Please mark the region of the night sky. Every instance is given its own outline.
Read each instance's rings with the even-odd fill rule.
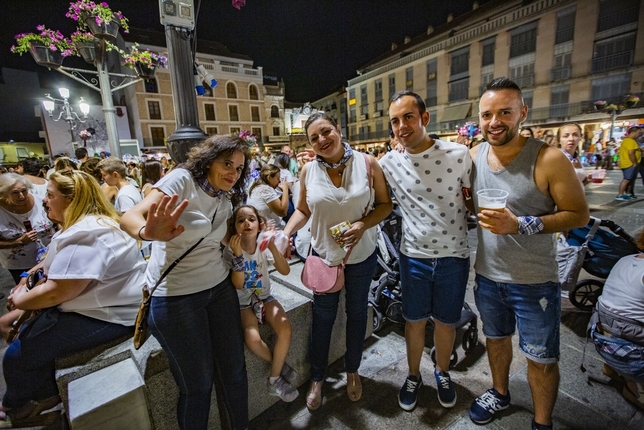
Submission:
[[[285,81],[287,101],[298,102],[313,101],[341,87],[349,79],[355,77],[357,69],[390,49],[392,41],[402,45],[405,36],[414,37],[426,32],[428,25],[438,26],[446,21],[449,12],[457,16],[472,9],[473,0],[446,1],[438,0],[247,0],[246,6],[239,10],[232,7],[231,0],[202,0],[197,25],[197,38],[221,42],[233,52],[246,55],[254,60],[254,65],[263,67],[264,76],[274,76]],[[75,28],[74,21],[65,17],[69,2],[62,0],[3,0],[0,12],[0,66],[49,73],[44,68],[37,66],[29,54],[18,56],[9,52],[16,33],[36,31],[36,25],[41,24],[69,35]],[[158,0],[112,0],[107,3],[115,10],[120,10],[128,18],[131,27],[163,31],[159,18]]]

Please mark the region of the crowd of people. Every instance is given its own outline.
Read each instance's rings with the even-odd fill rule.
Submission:
[[[271,365],[266,380],[267,393],[289,403],[298,397],[294,371],[286,360],[294,328],[272,290],[267,268],[271,263],[280,274],[288,274],[289,239],[305,233],[310,242],[300,256],[317,255],[329,266],[344,264],[344,291],[313,295],[309,350],[311,380],[306,393],[306,405],[311,412],[321,407],[332,336],[341,293],[346,300],[346,393],[352,403],[363,397],[360,368],[367,325],[369,287],[376,268],[376,226],[392,212],[394,197],[402,213],[401,281],[408,373],[396,400],[407,411],[415,408],[423,381],[420,369],[428,318],[434,319],[435,369],[438,402],[445,408],[455,407],[458,396],[448,371],[470,271],[467,216],[474,213],[478,219],[474,293],[485,336],[491,372],[491,387],[472,402],[468,413],[474,423],[485,424],[510,405],[509,372],[512,361],[512,336],[518,330],[520,350],[526,359],[534,409],[532,429],[550,429],[559,385],[559,332],[561,299],[555,255],[555,234],[586,225],[590,215],[582,187],[589,181],[576,153],[583,132],[577,124],[563,124],[555,138],[560,150],[535,137],[530,130],[519,130],[528,113],[520,88],[508,78],[497,78],[487,85],[479,103],[480,138],[449,143],[425,132],[430,117],[421,96],[407,90],[393,94],[389,107],[393,151],[357,152],[344,140],[336,120],[321,111],[310,116],[303,127],[312,149],[296,154],[288,145],[272,157],[251,154],[248,143],[239,136],[214,135],[192,148],[185,163],[171,169],[165,159],[126,164],[114,157],[96,158],[58,159],[41,195],[28,175],[0,174],[0,258],[17,283],[8,299],[11,312],[0,319],[0,333],[7,338],[14,320],[24,311],[37,311],[8,347],[3,367],[7,388],[0,410],[0,417],[29,426],[52,419],[45,411],[60,401],[54,381],[54,358],[131,334],[143,284],[154,285],[148,324],[169,360],[171,373],[179,389],[177,420],[179,429],[207,428],[213,382],[220,377],[224,403],[233,429],[248,428],[248,383],[243,346]],[[509,193],[505,208],[491,209],[482,205],[476,191],[499,188]],[[272,350],[260,336],[258,324],[268,323],[277,335]],[[336,238],[330,228],[348,220],[349,226]],[[642,272],[623,281],[643,283]],[[149,261],[144,260],[140,246],[150,246]],[[43,280],[35,286],[31,279],[40,272]],[[59,333],[73,334],[58,342]]]

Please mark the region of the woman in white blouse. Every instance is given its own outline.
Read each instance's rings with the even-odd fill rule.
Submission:
[[[53,236],[42,268],[47,281],[29,290],[23,281],[14,289],[8,299],[8,306],[14,309],[2,318],[2,323],[14,319],[21,310],[41,310],[36,316],[24,324],[17,339],[10,344],[3,358],[3,370],[7,388],[0,407],[0,420],[9,416],[13,427],[30,427],[47,425],[57,418],[58,412],[40,413],[56,406],[60,401],[54,375],[55,359],[82,350],[89,349],[131,334],[138,309],[144,277],[145,263],[134,240],[119,229],[119,215],[105,197],[95,179],[84,172],[70,171],[51,175],[44,200],[49,219],[62,225],[62,229]]]

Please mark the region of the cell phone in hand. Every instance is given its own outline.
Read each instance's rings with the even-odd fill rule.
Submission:
[[[33,228],[31,222],[29,220],[25,220],[23,223],[24,226],[27,232],[31,231]]]

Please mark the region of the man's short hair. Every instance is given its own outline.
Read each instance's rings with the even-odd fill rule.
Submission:
[[[494,79],[485,86],[485,90],[483,94],[488,91],[492,91],[508,89],[513,90],[517,92],[521,98],[522,103],[523,105],[523,97],[522,92],[519,86],[515,82],[510,79],[506,77],[500,77]]]
[[[126,176],[126,169],[125,165],[119,158],[111,156],[102,160],[98,165],[98,168],[101,169],[110,174],[117,172],[123,180]]]
[[[29,157],[18,162],[18,165],[22,166],[25,174],[36,176],[39,172],[41,167],[41,162],[37,158],[33,157]]]
[[[411,91],[406,90],[402,90],[395,93],[390,99],[389,104],[391,105],[392,103],[405,96],[410,96],[414,98],[416,102],[419,112],[422,116],[426,111],[426,106],[424,100],[417,94]]]
[[[633,126],[628,129],[627,134],[629,135],[633,133],[637,132],[643,128],[639,126]]]
[[[78,147],[80,148],[76,148],[75,153],[75,157],[80,160],[88,156],[88,152],[86,148],[82,147]]]

